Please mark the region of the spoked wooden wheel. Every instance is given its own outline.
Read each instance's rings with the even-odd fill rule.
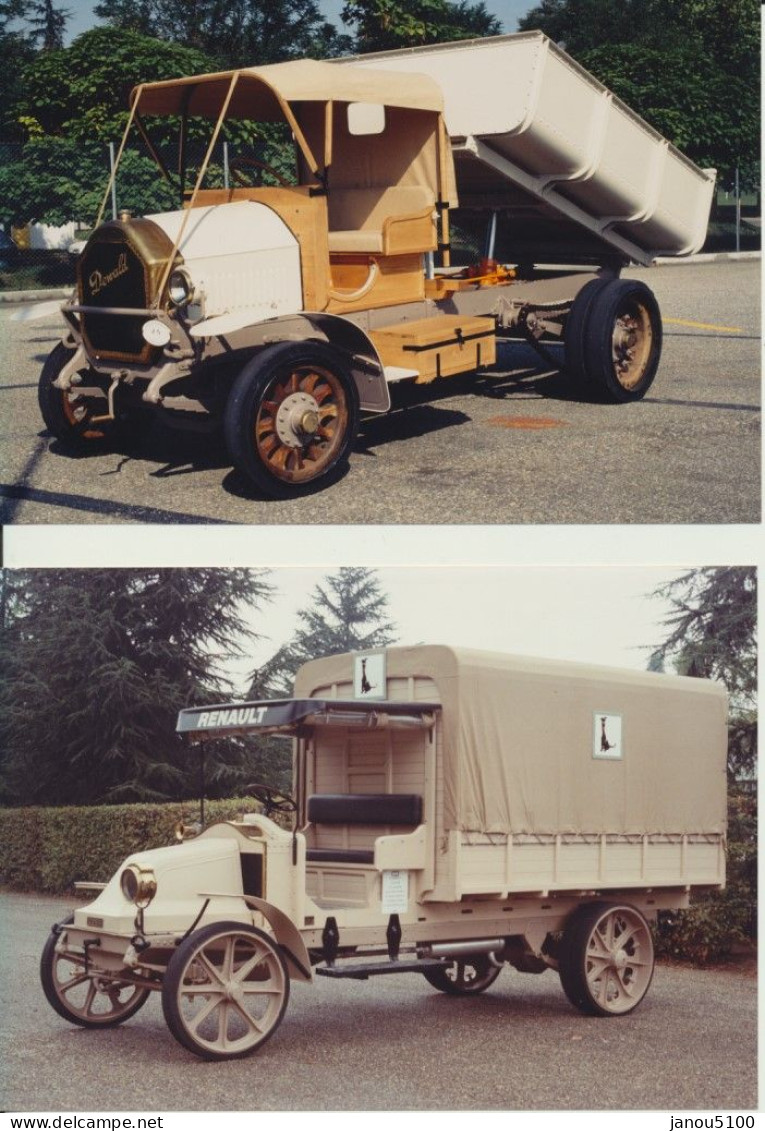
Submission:
[[[491,986],[501,972],[501,968],[492,964],[487,955],[475,955],[468,957],[457,959],[452,963],[443,967],[428,967],[422,971],[427,981],[435,988],[446,993],[456,995],[479,994]]]
[[[260,930],[234,923],[212,924],[194,933],[178,947],[167,966],[162,993],[163,1011],[169,1028],[178,1041],[193,1053],[207,1060],[240,1058],[251,1054],[271,1036],[282,1020],[289,997],[289,978],[285,963],[276,943]]]
[[[661,355],[662,339],[661,317],[655,296],[644,283],[625,280],[606,280],[597,279],[587,284],[578,295],[569,317],[565,335],[567,360],[573,376],[613,400],[623,402],[637,400],[644,396],[654,379]]]
[[[643,999],[651,983],[654,967],[654,949],[649,925],[638,910],[627,905],[611,905],[599,903],[584,907],[574,914],[564,932],[559,969],[562,986],[570,1001],[583,1013],[597,1015],[621,1015],[631,1012]]]
[[[224,424],[227,443],[233,464],[266,493],[275,497],[285,497],[317,484],[346,460],[355,436],[358,416],[358,397],[354,381],[337,351],[321,342],[282,343],[261,352],[245,367],[234,385],[226,407]]]
[[[43,950],[40,969],[42,986],[48,1002],[59,1015],[72,1023],[88,1028],[108,1027],[121,1023],[136,1013],[145,1002],[150,992],[131,983],[106,978],[101,975],[87,972],[83,957],[68,954],[66,950],[66,930],[59,936],[51,934]]]
[[[45,425],[56,438],[69,447],[86,447],[105,439],[108,433],[108,422],[99,421],[94,423],[93,418],[104,415],[107,409],[107,398],[99,388],[88,389],[85,384],[66,390],[57,389],[53,384],[66,363],[72,358],[72,350],[60,343],[51,352],[42,369],[38,386],[38,402]]]

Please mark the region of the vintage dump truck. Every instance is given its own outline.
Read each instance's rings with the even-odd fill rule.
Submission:
[[[662,330],[657,302],[647,285],[618,278],[622,264],[693,252],[705,238],[715,176],[696,167],[540,33],[522,34],[330,63],[306,60],[143,84],[133,91],[126,136],[138,129],[177,198],[176,211],[99,221],[78,262],[76,294],[62,308],[67,330],[42,369],[38,400],[47,429],[63,444],[85,446],[98,442],[117,421],[127,428],[137,406],[150,407],[181,428],[223,428],[230,461],[262,494],[284,497],[326,485],[346,463],[361,414],[387,413],[396,382],[423,383],[493,365],[498,337],[524,337],[555,367],[563,364],[543,343],[565,343],[565,367],[577,388],[618,402],[644,396],[659,364]],[[294,160],[279,171],[248,155],[239,143],[265,124],[266,130],[282,129]],[[485,228],[485,244],[469,264],[453,265],[450,215],[457,207]],[[232,186],[209,186],[210,158],[232,122]],[[199,167],[189,174],[189,131],[206,121],[210,145]],[[178,132],[177,155],[172,163],[159,142],[171,128]],[[497,226],[510,235],[498,262]]]
[[[265,811],[208,827],[192,840],[130,855],[96,899],[54,927],[41,959],[42,986],[55,1011],[75,1024],[93,1028],[115,1025],[134,1015],[152,991],[160,992],[167,1025],[180,1043],[203,1059],[247,1056],[272,1035],[285,1014],[291,979],[309,983],[315,975],[355,980],[389,974],[421,974],[434,989],[456,995],[479,994],[494,982],[506,964],[528,975],[556,969],[569,1002],[586,1015],[625,1016],[641,1002],[652,980],[654,957],[650,924],[661,910],[687,907],[691,893],[721,887],[725,881],[727,695],[712,681],[427,646],[334,656],[309,663],[298,672],[294,699],[230,704],[181,710],[177,730],[195,743],[252,733],[293,735],[294,799],[261,785],[253,788]],[[270,818],[273,811],[295,813],[293,830]]]

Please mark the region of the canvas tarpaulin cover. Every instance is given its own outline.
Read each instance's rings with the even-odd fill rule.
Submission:
[[[387,649],[387,680],[415,677],[434,681],[442,707],[444,828],[516,834],[724,834],[726,821],[727,696],[719,684],[703,680],[435,646]],[[298,672],[296,695],[327,695],[331,686],[342,699],[352,695],[353,655],[347,654],[312,662]],[[619,718],[621,727],[620,758],[596,757],[598,718]]]

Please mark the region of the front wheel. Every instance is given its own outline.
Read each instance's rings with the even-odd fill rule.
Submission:
[[[130,983],[88,972],[83,956],[67,952],[67,934],[65,929],[59,934],[51,933],[42,952],[40,970],[42,987],[49,1004],[65,1020],[85,1028],[103,1028],[120,1024],[137,1013],[149,996],[149,991]]]
[[[632,906],[595,903],[580,908],[572,916],[564,929],[560,952],[559,973],[563,989],[572,1004],[584,1014],[604,1016],[627,1014],[638,1006],[648,991],[654,971],[654,950],[650,927],[641,913]]]
[[[358,424],[358,394],[351,372],[339,352],[323,342],[280,343],[262,350],[244,367],[233,385],[224,413],[224,432],[229,455],[235,467],[269,497],[286,498],[314,489],[347,462]]]
[[[83,450],[107,439],[109,422],[95,419],[107,413],[107,399],[103,391],[96,387],[87,387],[87,376],[81,384],[66,390],[56,388],[53,383],[66,364],[72,360],[74,350],[60,342],[51,352],[43,365],[38,384],[38,404],[44,422],[49,432],[64,445],[74,450]]]
[[[620,279],[607,281],[597,279],[587,284],[576,298],[565,331],[567,365],[573,376],[612,401],[625,402],[641,399],[654,380],[660,360],[662,344],[662,322],[657,301],[651,289],[641,282]]]
[[[259,929],[231,922],[210,925],[195,932],[180,944],[168,963],[163,982],[162,1001],[164,1016],[172,1034],[188,1050],[205,1060],[235,1059],[250,1055],[272,1035],[282,1020],[289,999],[289,977],[284,959],[276,942]]]
[[[426,967],[422,972],[427,981],[435,988],[445,993],[453,995],[473,995],[481,993],[492,985],[501,972],[501,968],[494,965],[487,955],[480,954],[458,959],[448,965],[441,967]]]

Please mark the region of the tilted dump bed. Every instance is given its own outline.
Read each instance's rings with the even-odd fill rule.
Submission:
[[[334,738],[327,792],[354,792],[353,777],[380,773],[373,787],[422,792],[425,818],[436,846],[432,899],[453,899],[465,894],[560,890],[715,885],[724,883],[724,843],[726,824],[726,693],[720,685],[703,680],[431,646],[386,650],[384,698],[442,704],[436,716],[434,767],[428,768],[428,737],[409,736],[405,746],[390,740],[386,749],[372,731]],[[310,663],[297,675],[296,696],[353,697],[354,656],[342,655]],[[317,776],[322,778],[322,749],[317,745]]]
[[[583,258],[615,250],[621,255],[646,264],[657,256],[681,256],[699,250],[705,239],[715,179],[713,171],[700,169],[539,31],[366,56],[353,60],[357,65],[426,74],[437,80],[444,94],[446,125],[452,141],[461,204],[507,209],[519,222],[517,230],[538,262],[551,261],[563,246],[576,248]]]

